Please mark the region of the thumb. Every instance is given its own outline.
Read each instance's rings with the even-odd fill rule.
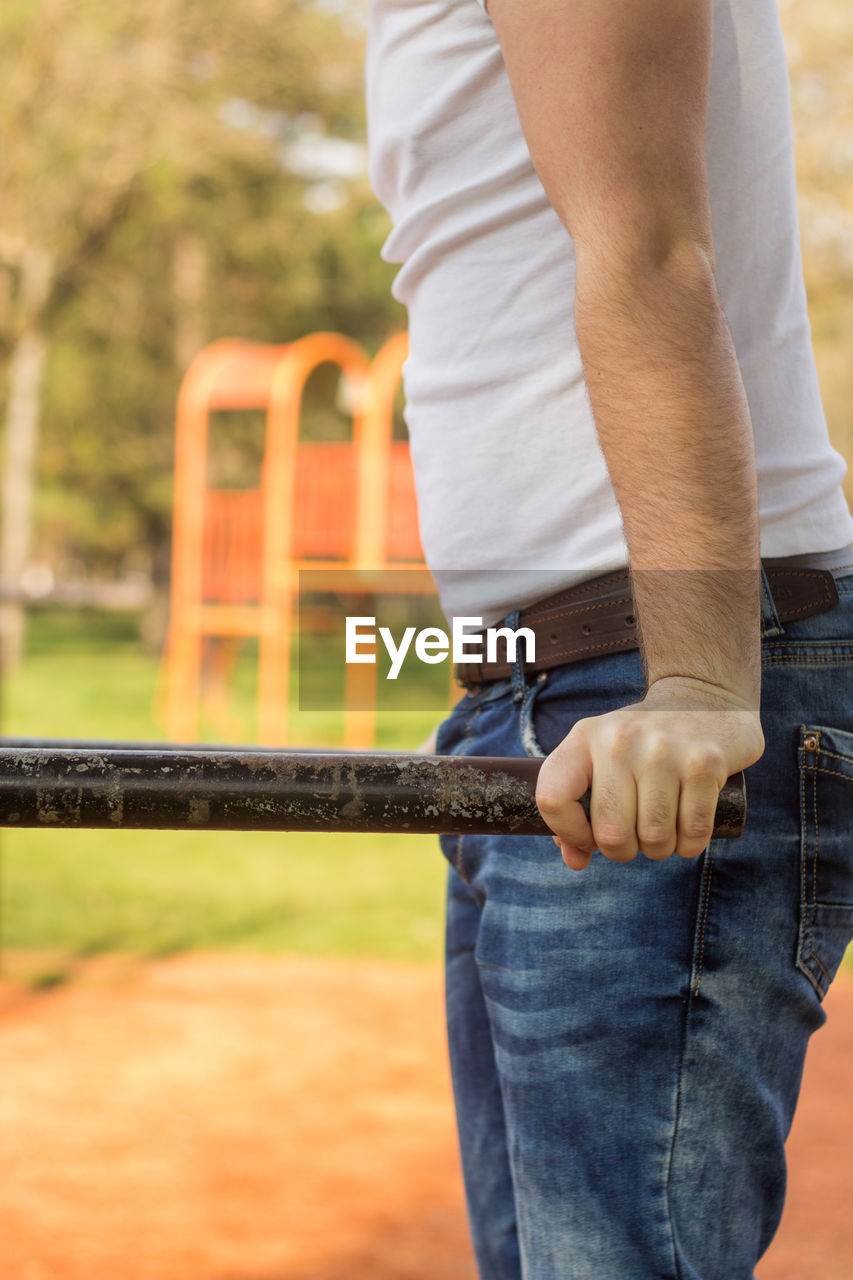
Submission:
[[[591,852],[596,848],[592,828],[578,799],[591,787],[593,771],[592,756],[581,738],[566,738],[543,762],[538,777],[535,796],[537,805],[544,820],[561,841],[578,849]]]

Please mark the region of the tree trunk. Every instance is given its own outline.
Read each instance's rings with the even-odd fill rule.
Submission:
[[[44,315],[53,279],[53,262],[50,254],[38,246],[24,243],[17,247],[19,329],[9,366],[2,485],[3,506],[0,515],[0,578],[13,590],[21,586],[31,549],[35,465],[41,390],[47,350]],[[19,662],[23,645],[25,610],[23,604],[0,604],[0,671],[7,671]]]
[[[47,349],[46,336],[36,328],[23,332],[15,345],[9,368],[8,396],[4,443],[2,527],[0,531],[0,577],[12,588],[19,586],[30,555],[36,448],[41,386]],[[4,672],[15,666],[21,658],[24,630],[24,606],[16,603],[0,604],[0,663]]]

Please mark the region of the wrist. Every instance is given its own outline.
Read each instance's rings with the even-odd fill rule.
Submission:
[[[649,683],[644,700],[663,698],[677,697],[681,693],[688,691],[718,705],[722,702],[737,708],[760,716],[760,687],[753,693],[744,692],[743,687],[715,682],[688,675],[673,674],[654,678]]]
[[[695,680],[695,689],[721,690],[741,705],[757,711],[760,705],[761,673],[761,617],[760,572],[750,569],[638,570],[631,569],[647,688],[666,680]]]

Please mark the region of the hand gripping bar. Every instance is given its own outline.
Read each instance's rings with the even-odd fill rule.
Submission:
[[[379,752],[349,753],[312,750],[163,746],[157,744],[75,743],[6,739],[0,747],[0,827],[134,828],[284,831],[551,834],[535,803],[535,786],[542,760],[527,758],[455,757]],[[729,778],[719,794],[713,836],[731,838],[741,835],[746,821],[746,791],[742,771]],[[589,818],[589,791],[579,800]]]

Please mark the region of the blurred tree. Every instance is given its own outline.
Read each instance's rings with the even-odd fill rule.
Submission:
[[[791,80],[802,249],[813,336],[823,398],[833,445],[853,464],[853,360],[849,357],[853,335],[853,25],[848,0],[824,0],[818,7],[806,0],[779,0]],[[853,506],[853,466],[848,471],[844,487],[849,503]]]
[[[279,342],[317,327],[337,327],[374,346],[405,319],[388,292],[393,271],[378,258],[387,225],[366,184],[363,141],[363,13],[330,0],[149,0],[145,6],[116,5],[112,0],[5,0],[0,13],[0,140],[0,355],[5,365],[5,442],[2,577],[18,581],[30,557],[29,518],[39,404],[43,405],[38,538],[62,573],[75,563],[113,573],[130,563],[164,572],[171,497],[171,438],[175,394],[182,371],[200,345],[226,333]],[[14,657],[21,628],[14,609],[3,608],[5,658]]]

